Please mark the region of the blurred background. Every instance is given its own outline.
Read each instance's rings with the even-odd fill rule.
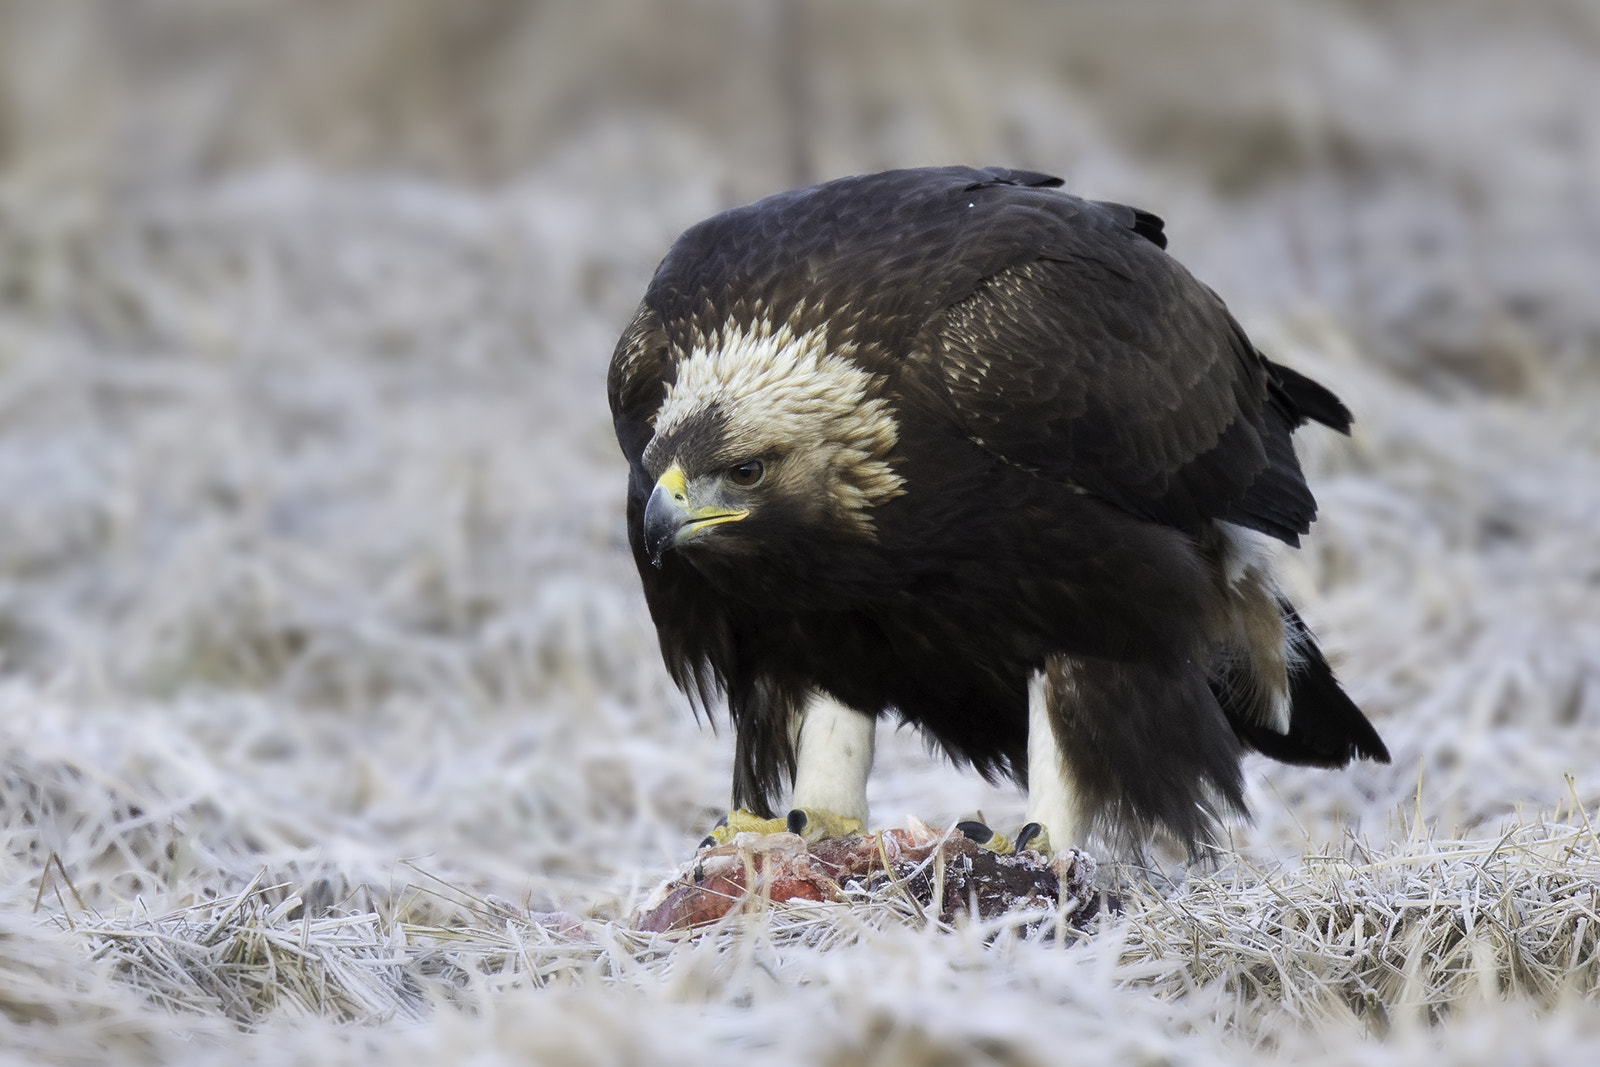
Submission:
[[[1133,203],[1166,217],[1172,252],[1224,297],[1262,349],[1333,386],[1358,417],[1351,440],[1308,428],[1298,442],[1323,513],[1305,549],[1285,556],[1286,585],[1396,758],[1331,774],[1250,761],[1251,821],[1233,831],[1247,865],[1486,833],[1600,803],[1600,11],[1591,0],[1124,0],[1066,4],[1019,0],[588,0],[0,0],[0,938],[0,1046],[29,1061],[106,1062],[105,1047],[165,1062],[204,1053],[171,1035],[294,1015],[286,989],[241,970],[237,995],[220,993],[210,903],[263,886],[236,944],[307,945],[292,907],[368,918],[323,932],[306,1013],[358,1021],[428,1018],[430,982],[488,993],[470,1015],[443,1015],[432,1063],[496,1044],[517,1017],[530,1043],[623,1041],[603,968],[557,998],[513,1001],[496,1022],[489,956],[540,927],[505,925],[520,906],[620,918],[690,850],[727,803],[732,738],[697,721],[661,667],[621,526],[624,474],[604,403],[604,367],[656,263],[680,230],[717,210],[799,184],[879,168],[960,162],[1045,170],[1081,194]],[[795,946],[766,1000],[722,983],[717,946],[630,978],[649,1059],[780,1025],[803,1050],[935,1023],[959,1035],[1002,1019],[1012,1036],[1083,1026],[1154,1063],[1167,1033],[1210,1042],[1205,1003],[1143,1007],[1134,1027],[1116,974],[973,948],[963,971],[929,940],[882,937],[835,964]],[[870,799],[879,826],[983,816],[1014,828],[1023,799],[929,755],[915,736],[883,726]],[[288,1062],[335,1048],[302,1020],[251,1047]],[[441,940],[411,935],[397,967],[393,921],[457,923]],[[801,984],[831,1025],[789,1008]]]
[[[666,682],[624,545],[621,469],[602,394],[610,348],[675,234],[711,212],[798,184],[879,168],[958,162],[1044,169],[1081,194],[1135,203],[1166,217],[1172,252],[1227,300],[1262,346],[1344,394],[1359,419],[1352,442],[1307,430],[1301,443],[1324,514],[1306,550],[1288,560],[1290,587],[1396,753],[1396,764],[1331,774],[1252,764],[1256,819],[1239,841],[1284,856],[1353,828],[1382,842],[1417,811],[1447,834],[1600,791],[1600,202],[1600,10],[1586,0],[1262,0],[1039,2],[308,0],[0,0],[0,691],[7,882],[22,908],[52,850],[94,907],[177,904],[247,881],[262,864],[351,886],[393,884],[406,863],[518,900],[616,912],[689,849],[726,801],[730,737],[702,727]],[[1021,799],[932,759],[903,731],[889,737],[872,798],[879,821],[1020,816]]]
[[[1412,373],[1520,388],[1553,360],[1578,361],[1595,346],[1596,131],[1592,113],[1600,14],[1585,0],[1416,0],[1390,4],[1353,0],[960,4],[810,0],[603,0],[579,5],[476,0],[123,0],[116,2],[9,0],[0,9],[0,171],[13,188],[81,186],[104,202],[293,164],[323,174],[388,174],[458,187],[493,190],[565,166],[571,183],[628,192],[676,226],[702,206],[682,202],[687,171],[719,207],[840,174],[927,163],[1000,161],[1062,174],[1079,191],[1156,202],[1187,259],[1238,303],[1272,309],[1312,301],[1337,311]]]

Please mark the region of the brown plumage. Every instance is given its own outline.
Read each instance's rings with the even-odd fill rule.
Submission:
[[[1160,219],[1141,211],[1068,196],[1050,176],[997,169],[939,168],[861,176],[776,196],[695,225],[668,252],[613,357],[607,387],[619,441],[630,465],[627,528],[667,666],[677,683],[707,704],[725,693],[737,738],[734,802],[765,813],[795,767],[791,722],[818,692],[870,716],[897,715],[988,776],[1027,777],[1028,679],[1043,677],[1066,780],[1094,830],[1137,837],[1163,827],[1192,846],[1213,836],[1218,815],[1243,810],[1240,757],[1249,747],[1288,761],[1338,767],[1357,755],[1388,760],[1382,741],[1344,693],[1272,577],[1267,540],[1297,544],[1316,512],[1289,438],[1308,419],[1345,432],[1350,414],[1327,389],[1259,355],[1217,297],[1166,254]]]

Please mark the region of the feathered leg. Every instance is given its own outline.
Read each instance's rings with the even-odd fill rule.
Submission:
[[[813,697],[799,719],[796,772],[791,804],[790,823],[796,811],[806,814],[812,822],[831,816],[841,824],[830,829],[844,829],[844,823],[855,823],[852,832],[858,832],[866,826],[868,814],[866,787],[875,754],[875,719],[820,694]],[[827,833],[823,836],[843,836],[839,833]]]
[[[1201,665],[1189,658],[1165,665],[1153,662],[1132,663],[1059,657],[1048,661],[1042,687],[1046,712],[1060,748],[1062,767],[1058,780],[1070,784],[1076,845],[1088,830],[1098,833],[1116,847],[1138,846],[1157,828],[1165,830],[1196,855],[1217,838],[1223,815],[1244,813],[1241,746],[1212,693]]]
[[[849,836],[864,831],[868,814],[866,787],[875,754],[875,720],[823,694],[813,694],[791,723],[792,743],[796,755],[795,774],[790,809],[784,818],[765,818],[742,808],[732,811],[701,845],[727,843],[739,832],[773,833],[785,830],[802,835],[809,841]]]
[[[1071,766],[1066,757],[1056,724],[1056,716],[1052,715],[1049,672],[1041,671],[1031,676],[1028,689],[1029,711],[1028,744],[1028,799],[1025,818],[1026,827],[1039,826],[1041,836],[1024,833],[1028,839],[1018,842],[1023,847],[1065,848],[1084,845],[1090,826],[1082,791],[1072,780]],[[1056,679],[1057,684],[1070,684],[1070,676],[1064,674]]]

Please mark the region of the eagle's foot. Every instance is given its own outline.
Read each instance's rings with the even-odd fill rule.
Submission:
[[[786,832],[788,828],[786,819],[764,818],[742,808],[729,812],[721,818],[713,829],[697,846],[702,849],[731,843],[738,833],[768,834]]]
[[[1014,850],[1011,841],[988,827],[985,823],[975,820],[969,820],[958,823],[957,827],[963,835],[974,842],[981,848],[1002,855],[1009,854]]]
[[[865,831],[862,820],[818,809],[797,808],[790,811],[785,818],[763,818],[744,809],[730,811],[699,844],[700,849],[730,844],[739,833],[769,834],[786,832],[798,834],[808,843],[860,835]]]
[[[1037,851],[1048,857],[1052,854],[1048,833],[1039,822],[1030,822],[1019,831],[1015,839],[1005,837],[978,820],[960,822],[957,827],[967,838],[977,843],[980,848],[1001,855],[1006,855],[1027,850]]]
[[[1015,840],[1015,850],[1019,852],[1030,850],[1038,852],[1047,857],[1053,854],[1048,832],[1039,822],[1030,822],[1019,831]]]
[[[800,835],[808,844],[827,839],[838,839],[859,836],[864,833],[864,825],[861,819],[820,809],[806,808],[797,808],[790,811],[785,821],[787,831]]]

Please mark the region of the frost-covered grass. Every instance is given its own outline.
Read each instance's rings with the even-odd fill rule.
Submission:
[[[1252,810],[1218,865],[1130,883],[1122,912],[1066,946],[1028,937],[1023,922],[932,924],[891,884],[869,901],[742,916],[691,942],[631,932],[628,914],[687,854],[726,802],[731,739],[698,724],[661,669],[621,528],[622,471],[603,400],[604,363],[656,260],[679,230],[725,203],[731,166],[716,146],[670,122],[593,122],[512,181],[486,186],[298,164],[252,165],[229,177],[55,182],[23,169],[0,181],[0,1016],[0,1058],[24,1062],[621,1062],[1044,1063],[1093,1058],[1107,1062],[1586,1062],[1600,1053],[1600,842],[1600,382],[1581,294],[1600,283],[1593,198],[1560,199],[1524,116],[1541,108],[1537,77],[1482,111],[1482,136],[1525,148],[1490,158],[1426,105],[1458,82],[1426,80],[1391,109],[1329,108],[1363,152],[1406,160],[1352,196],[1315,178],[1242,200],[1131,160],[1069,93],[995,75],[995,95],[1025,159],[977,158],[1050,167],[1058,145],[1086,191],[1145,201],[1169,214],[1177,254],[1222,288],[1264,349],[1333,386],[1359,417],[1352,440],[1309,429],[1298,438],[1323,514],[1305,549],[1284,558],[1291,591],[1396,758],[1335,773],[1250,763]],[[930,758],[914,735],[887,730],[871,796],[876,821],[1021,820],[1022,799]],[[1403,89],[1405,71],[1356,24],[1317,8],[1353,84]],[[846,130],[824,148],[865,167],[954,150],[913,123],[864,153]],[[1512,70],[1526,41],[1474,36],[1426,62]],[[1461,232],[1460,205],[1426,208],[1440,172],[1478,183],[1480,231]],[[1527,322],[1479,322],[1521,285],[1545,298]],[[1407,259],[1416,219],[1444,236],[1447,255]],[[1309,305],[1282,299],[1293,258],[1313,281]]]
[[[1253,764],[1254,823],[1236,828],[1237,855],[1182,882],[1135,885],[1122,914],[1070,948],[1029,941],[1000,925],[933,930],[891,890],[853,911],[830,906],[746,919],[688,945],[629,932],[628,912],[688,851],[725,800],[729,739],[700,727],[663,679],[620,529],[621,473],[600,394],[609,333],[680,220],[638,213],[625,246],[584,243],[617,208],[606,194],[530,183],[490,195],[425,185],[279,174],[139,204],[109,220],[12,225],[7,263],[32,286],[6,319],[0,387],[6,683],[3,704],[4,1022],[8,1047],[51,1058],[230,1056],[465,1060],[490,1050],[689,1062],[760,1047],[783,1058],[962,1055],[1013,1062],[1047,1061],[1062,1041],[1096,1055],[1237,1059],[1254,1046],[1319,1055],[1329,1035],[1389,1035],[1385,1051],[1437,1039],[1468,1053],[1514,1041],[1596,1041],[1596,840],[1578,811],[1600,804],[1600,617],[1593,594],[1600,458],[1593,379],[1517,400],[1439,400],[1362,357],[1328,318],[1301,314],[1260,325],[1261,343],[1334,385],[1362,416],[1353,441],[1303,434],[1324,517],[1306,551],[1288,559],[1291,584],[1396,757],[1336,774]],[[891,735],[872,795],[880,820],[1020,817],[1020,798],[932,760],[904,732]],[[577,279],[607,268],[619,279],[584,294]],[[1527,1033],[1526,1012],[1562,1022]],[[78,279],[51,293],[50,269]]]

